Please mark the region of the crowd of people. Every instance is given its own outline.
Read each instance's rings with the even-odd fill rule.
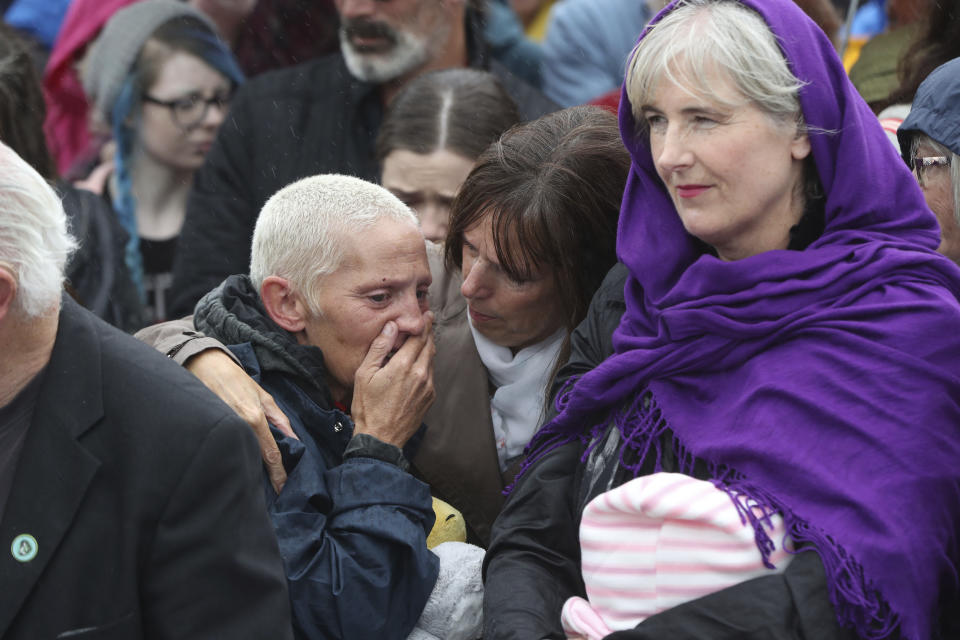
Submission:
[[[863,24],[877,9],[890,17],[876,41],[849,50],[841,2],[827,0],[14,0],[0,3],[0,638],[302,638],[307,640],[651,640],[660,638],[927,640],[960,637],[960,0],[889,0],[870,4],[845,24]]]

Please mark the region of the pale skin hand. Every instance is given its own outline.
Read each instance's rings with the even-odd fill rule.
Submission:
[[[386,323],[381,333],[374,341],[355,375],[352,409],[352,416],[355,425],[354,433],[365,433],[393,446],[402,447],[418,429],[427,410],[434,401],[433,368],[435,349],[432,332],[433,313],[426,312],[426,325],[421,335],[409,337],[388,362],[383,362],[395,343],[397,325],[393,321]]]
[[[217,349],[207,349],[188,359],[184,366],[198,378],[214,393],[237,413],[253,430],[258,440],[271,484],[278,494],[287,480],[279,449],[268,427],[271,423],[287,436],[297,439],[286,416],[279,408],[270,394],[265,391],[238,366],[229,356]]]

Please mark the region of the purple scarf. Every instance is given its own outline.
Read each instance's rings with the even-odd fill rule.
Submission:
[[[646,137],[638,134],[626,90],[620,102],[620,130],[633,161],[621,211],[617,254],[631,271],[625,289],[627,310],[613,338],[616,353],[565,391],[558,400],[559,416],[535,436],[528,464],[563,442],[594,439],[613,418],[630,448],[642,455],[660,455],[654,438],[664,425],[670,428],[688,470],[695,458],[707,462],[721,485],[783,514],[794,541],[814,543],[823,561],[838,619],[869,639],[887,636],[898,623],[904,638],[930,639],[938,627],[938,598],[957,603],[960,495],[960,270],[934,252],[939,240],[938,226],[914,179],[849,81],[829,40],[790,0],[741,0],[759,13],[778,37],[795,76],[808,83],[799,93],[807,124],[833,134],[811,134],[812,151],[826,197],[826,232],[804,251],[772,251],[728,264],[702,252],[685,230],[656,172]],[[640,411],[635,400],[642,389],[653,392],[655,411]],[[758,530],[758,544],[765,553],[768,542]]]

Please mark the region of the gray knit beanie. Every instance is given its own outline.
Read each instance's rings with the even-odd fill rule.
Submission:
[[[212,33],[217,34],[216,27],[207,17],[186,3],[176,0],[141,0],[119,10],[110,19],[92,46],[82,68],[82,85],[92,106],[106,124],[110,122],[110,114],[125,79],[145,43],[158,28],[170,20],[181,17],[190,17],[200,20],[209,27]]]

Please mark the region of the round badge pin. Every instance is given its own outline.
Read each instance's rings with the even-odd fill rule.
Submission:
[[[23,563],[31,561],[37,556],[38,550],[38,544],[36,539],[30,534],[21,534],[13,539],[11,546],[11,552],[14,559]]]

